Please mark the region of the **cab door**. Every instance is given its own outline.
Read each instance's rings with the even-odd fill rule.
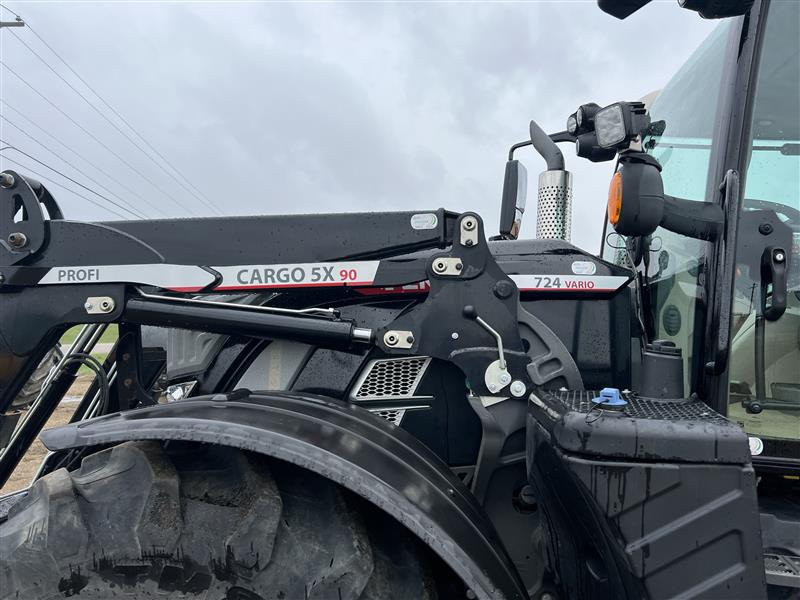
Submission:
[[[738,223],[733,292],[727,410],[729,417],[739,422],[751,437],[751,451],[757,465],[800,463],[800,2],[771,2],[766,18],[749,119],[750,133],[741,169],[745,175]]]

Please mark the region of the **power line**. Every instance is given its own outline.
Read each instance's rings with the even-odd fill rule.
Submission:
[[[64,163],[82,175],[87,179],[119,200],[121,202],[127,202],[101,183],[96,180],[79,168],[71,163],[63,157],[38,140],[13,122],[4,115],[0,114],[0,118],[19,131],[24,135],[37,144],[59,159]],[[147,215],[136,212],[136,214],[142,218],[147,218]]]
[[[112,120],[57,71],[38,53],[29,46],[16,32],[12,31],[10,33],[58,78],[73,91],[89,106],[154,164],[192,196],[204,204],[211,210],[218,214],[222,214],[215,206],[195,192],[181,181],[175,178],[175,174],[169,172],[162,164],[157,161],[143,148]],[[47,45],[41,37],[37,36],[50,49],[74,74],[74,70],[48,45]],[[89,88],[93,93],[97,94],[93,89]],[[83,83],[83,78],[78,77]],[[173,171],[177,172],[173,166]]]
[[[185,176],[162,154],[126,119],[69,64],[27,21],[26,23],[27,29],[64,64],[71,73],[88,89],[123,123],[152,151],[160,158],[182,179],[194,190],[207,201],[212,209],[218,211],[212,201]],[[0,3],[0,7],[4,8],[13,14],[17,18],[21,19],[20,15],[7,8],[4,4]]]
[[[49,104],[72,123],[101,146],[147,182],[168,199],[177,204],[186,211],[191,214],[190,209],[177,200],[171,197],[158,187],[158,185],[140,171],[84,127],[38,90],[20,75],[12,68],[7,65],[4,61],[0,60],[0,65],[12,74],[35,93]]]
[[[119,208],[139,218],[145,218],[142,214],[134,211],[118,203],[88,187],[60,171],[27,153],[15,146],[0,138],[0,144],[6,145],[6,149],[12,149],[59,175],[89,192],[92,193]]]
[[[84,156],[60,140],[18,109],[10,104],[7,100],[0,98],[0,102],[16,113],[23,119],[53,141],[86,163],[134,197],[148,205],[162,215],[166,215],[163,210],[127,186]],[[71,164],[62,157],[32,136],[15,125],[20,130],[49,151],[63,160],[67,164]],[[7,117],[3,117],[6,121],[10,123]]]
[[[124,216],[116,211],[111,209],[106,206],[99,203],[90,198],[79,193],[53,180],[47,176],[41,174],[30,168],[26,165],[6,156],[2,156],[3,159],[25,169],[40,179],[65,190],[75,195],[76,196],[84,199],[98,207],[111,213],[125,220]],[[8,148],[1,148],[0,151],[1,152]]]

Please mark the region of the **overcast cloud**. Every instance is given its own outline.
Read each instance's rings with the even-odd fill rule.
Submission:
[[[226,215],[440,208],[480,211],[491,230],[496,228],[504,164],[509,145],[526,138],[528,121],[534,117],[548,132],[563,129],[566,116],[582,103],[637,99],[663,85],[715,26],[671,1],[654,3],[623,23],[601,12],[594,2],[336,4],[196,3],[4,3],[23,16],[42,37]],[[150,180],[151,184],[86,135],[4,68],[0,91],[2,115],[148,216],[208,215],[211,211],[167,176],[80,99],[4,28],[0,33],[1,60]],[[611,166],[579,162],[572,148],[563,148],[576,181],[572,242],[597,252]],[[94,184],[4,120],[0,122],[0,138],[108,196]],[[108,219],[117,217],[53,185],[48,185],[70,219]],[[522,238],[535,232],[535,181],[544,164],[530,149],[519,154],[531,174],[530,207],[523,224]],[[67,69],[27,29],[13,30],[65,77],[79,86]],[[2,154],[62,183],[59,177],[11,150]],[[63,147],[24,120],[27,116],[70,149]],[[4,160],[1,167],[25,170]],[[90,159],[90,166],[69,151]],[[115,183],[94,168],[113,176]]]

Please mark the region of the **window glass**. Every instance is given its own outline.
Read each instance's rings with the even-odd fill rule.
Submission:
[[[643,144],[646,151],[657,158],[663,167],[662,173],[665,194],[698,201],[707,200],[706,195],[711,146],[730,22],[723,21],[659,93],[649,110],[652,121],[662,126],[661,134],[645,137]],[[701,333],[705,308],[703,290],[708,243],[688,238],[659,228],[650,238],[645,260],[641,261],[638,268],[647,270],[650,281],[648,298],[643,299],[653,339],[669,340],[682,349],[684,360],[685,390],[688,395],[693,379],[692,358],[696,351],[695,332]],[[603,258],[617,264],[630,264],[630,257],[636,254],[624,249],[625,241],[615,234],[608,236],[604,243]]]
[[[752,141],[739,226],[731,347],[729,415],[739,421],[750,435],[759,437],[800,440],[800,4],[793,2],[772,2],[767,20],[753,108]],[[786,311],[776,320],[765,319],[764,308],[771,305],[771,287],[763,285],[761,270],[762,255],[766,247],[783,248],[788,266]]]

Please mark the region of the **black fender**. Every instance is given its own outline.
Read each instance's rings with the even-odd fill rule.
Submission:
[[[40,437],[51,451],[137,440],[181,440],[225,445],[259,453],[292,463],[326,477],[368,500],[398,520],[441,557],[480,599],[527,599],[525,587],[487,515],[461,481],[436,455],[410,434],[363,409],[330,398],[287,392],[252,393],[246,390],[238,390],[230,393],[199,397],[108,415],[44,431]]]

